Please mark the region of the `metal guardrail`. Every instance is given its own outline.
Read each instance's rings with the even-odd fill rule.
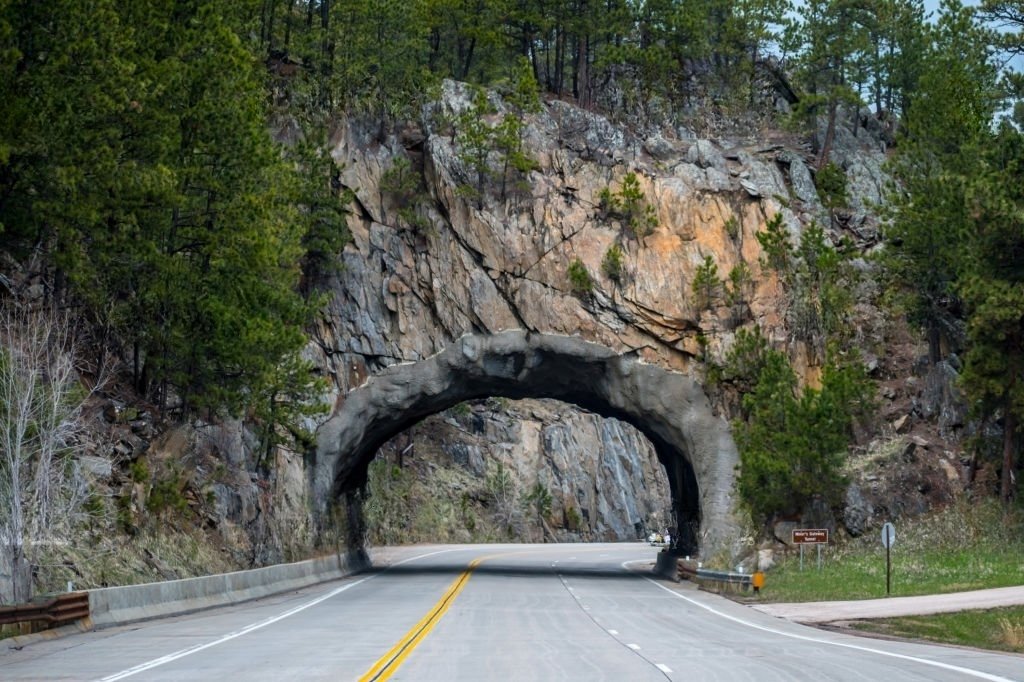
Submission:
[[[716,571],[695,566],[692,562],[678,561],[678,577],[698,583],[703,586],[721,589],[734,590],[738,589],[744,591],[750,589],[752,584],[752,574],[738,573],[723,571]]]
[[[7,625],[28,622],[35,622],[44,623],[49,627],[55,627],[71,623],[90,616],[88,592],[74,592],[62,594],[46,600],[8,606],[0,606],[0,625]]]

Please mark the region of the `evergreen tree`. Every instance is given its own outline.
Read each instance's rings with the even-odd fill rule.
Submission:
[[[804,89],[799,102],[800,113],[811,118],[815,126],[819,114],[824,111],[826,126],[818,151],[817,168],[822,168],[829,162],[840,104],[848,104],[858,108],[860,100],[856,86],[858,69],[869,46],[868,28],[875,22],[869,9],[854,0],[809,0],[804,6],[800,21],[792,26],[787,42],[797,55],[798,79]]]
[[[471,106],[457,116],[455,126],[459,160],[465,165],[472,183],[460,188],[474,197],[478,208],[482,207],[482,201],[492,173],[489,157],[495,146],[493,129],[486,119],[497,111],[489,99],[487,91],[482,88],[475,88]]]
[[[713,308],[721,293],[722,283],[719,277],[717,264],[711,255],[707,255],[696,269],[693,281],[691,286],[697,310],[702,311]]]
[[[968,351],[965,358],[964,385],[978,416],[1001,412],[1003,423],[1001,497],[1008,503],[1014,495],[1017,466],[1018,436],[1024,422],[1024,274],[1024,135],[1010,124],[1004,124],[987,148],[982,162],[970,182],[968,193],[972,228],[966,242],[969,255],[958,284],[967,312]]]
[[[4,216],[6,248],[39,253],[57,299],[82,306],[101,333],[101,346],[125,348],[138,388],[161,403],[175,395],[179,407],[239,413],[259,400],[267,385],[277,383],[276,367],[306,344],[302,329],[313,310],[297,293],[303,246],[314,212],[297,174],[268,134],[264,68],[242,36],[257,4],[222,0],[75,3],[58,0],[51,3],[6,3],[0,6],[0,27],[9,26],[17,42],[15,51],[5,51],[3,65],[14,78],[3,80],[0,116],[4,154],[0,162],[0,212]]]
[[[885,112],[891,115],[901,115],[906,111],[912,94],[916,88],[926,49],[926,24],[923,0],[873,0],[870,4],[875,20],[869,27],[869,50],[867,56],[867,83],[869,99],[874,104],[876,115],[880,116]]]
[[[842,468],[854,420],[869,407],[870,385],[859,362],[837,362],[835,356],[826,365],[820,389],[799,388],[796,376],[784,354],[769,348],[758,353],[755,365],[757,375],[753,390],[742,398],[743,409],[749,418],[734,425],[741,462],[737,485],[740,496],[756,523],[770,522],[777,514],[801,511],[817,496],[829,504],[838,504],[845,485]]]
[[[605,253],[602,260],[601,269],[604,274],[611,280],[617,284],[622,284],[624,265],[624,253],[621,247],[617,244],[612,244]]]
[[[971,220],[964,195],[965,181],[978,161],[975,153],[988,132],[997,104],[996,72],[989,58],[986,34],[976,25],[972,13],[955,2],[946,2],[936,26],[929,30],[929,43],[917,88],[905,116],[905,126],[895,156],[889,168],[897,183],[888,193],[886,266],[896,285],[909,293],[909,316],[926,330],[932,363],[942,358],[941,341],[960,338],[960,305],[956,283],[964,242]]]

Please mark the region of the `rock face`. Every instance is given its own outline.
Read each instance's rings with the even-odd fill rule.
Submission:
[[[336,414],[319,429],[317,484],[321,493],[357,485],[365,478],[366,457],[389,436],[456,399],[498,395],[541,397],[552,394],[539,380],[529,392],[498,379],[475,391],[454,390],[443,376],[424,377],[424,398],[412,399],[390,367],[443,355],[467,333],[477,338],[509,331],[584,339],[619,357],[635,358],[634,367],[655,367],[689,376],[699,394],[699,356],[723,357],[738,328],[758,324],[773,344],[787,345],[786,298],[776,277],[760,267],[761,248],[756,236],[768,219],[779,213],[794,240],[811,220],[829,220],[817,196],[805,151],[785,140],[687,140],[670,129],[635,134],[598,115],[555,100],[524,120],[523,149],[537,164],[526,176],[493,177],[479,188],[453,121],[472,104],[471,92],[465,85],[446,81],[438,102],[424,112],[425,125],[409,124],[388,133],[377,123],[343,122],[333,140],[333,156],[342,169],[341,180],[357,197],[350,225],[353,240],[342,255],[342,268],[330,284],[331,300],[323,318],[314,355],[334,383]],[[692,465],[699,493],[702,531],[721,541],[735,530],[731,490],[735,452],[724,421],[707,412],[700,419],[719,424],[710,440],[677,423],[671,436],[647,422],[648,412],[630,417],[653,441],[661,459]],[[858,209],[877,199],[882,154],[871,135],[838,135],[833,159],[851,174],[852,215],[844,218],[860,232],[871,233],[872,218]],[[696,268],[709,255],[723,278],[741,262],[751,270],[753,282],[739,311],[718,295],[705,310],[691,293]],[[602,194],[620,192],[630,173],[657,223],[648,233],[634,231],[625,217],[602,209]],[[370,376],[379,375],[376,391],[394,391],[391,420],[346,436],[338,425],[372,418],[356,414]],[[407,162],[423,179],[414,196],[388,189],[395,165]],[[600,413],[622,414],[627,406],[576,392],[568,397]],[[591,291],[574,291],[567,269],[578,258],[593,279]],[[623,249],[622,275],[612,279],[602,271],[602,260],[614,244]],[[816,360],[794,344],[794,364],[812,381],[817,375]],[[684,468],[668,473],[680,508]],[[491,377],[514,376],[523,368],[489,368]],[[494,94],[492,124],[507,110]],[[489,159],[495,172],[502,167],[496,152]],[[636,385],[638,397],[659,389]],[[665,402],[664,413],[679,408]]]
[[[476,402],[471,409],[453,416],[437,415],[426,420],[424,429],[415,430],[414,443],[423,431],[442,434],[439,445],[451,461],[483,481],[499,462],[511,476],[517,490],[525,494],[537,483],[551,494],[550,534],[544,536],[561,541],[626,541],[645,537],[651,530],[662,530],[672,524],[670,492],[665,472],[650,441],[625,422],[575,410],[566,410],[563,404],[549,400],[489,401]],[[407,441],[400,438],[394,451],[405,446]]]

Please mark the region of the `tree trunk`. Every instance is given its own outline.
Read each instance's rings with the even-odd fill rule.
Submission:
[[[31,566],[24,554],[20,545],[10,544],[3,548],[3,554],[0,558],[0,604],[4,605],[26,603],[32,598],[32,577]]]
[[[467,79],[470,71],[474,52],[475,50],[476,39],[474,37],[470,42],[465,54],[464,61],[462,65],[462,74],[461,79],[466,80]]]
[[[265,22],[266,42],[268,48],[268,52],[274,50],[275,46],[274,35],[274,26],[276,14],[277,0],[271,0],[266,16]]]
[[[927,334],[929,350],[929,361],[931,365],[935,365],[942,360],[941,345],[941,330],[935,322],[931,322],[928,327]]]
[[[1016,421],[1009,398],[1004,408],[1003,443],[1003,457],[1001,483],[1001,498],[1006,505],[1012,501],[1015,484],[1014,458]]]
[[[825,134],[817,165],[819,170],[828,164],[831,149],[834,139],[838,102],[832,99],[829,103],[828,120]]]
[[[577,53],[576,80],[576,85],[578,93],[577,103],[580,108],[588,108],[591,103],[590,93],[589,54],[588,38],[581,35],[578,39]]]
[[[555,49],[555,93],[558,97],[562,95],[564,82],[564,59],[565,37],[564,33],[561,27],[556,28]]]

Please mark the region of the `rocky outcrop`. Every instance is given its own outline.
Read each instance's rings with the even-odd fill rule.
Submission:
[[[551,495],[550,523],[545,537],[561,541],[626,541],[646,537],[649,531],[666,529],[672,522],[671,498],[666,474],[650,441],[627,423],[576,410],[567,410],[564,404],[546,400],[501,401],[491,400],[474,402],[471,408],[457,412],[451,411],[429,418],[413,432],[412,444],[423,438],[434,438],[446,457],[431,457],[430,463],[457,465],[483,482],[499,463],[508,472],[521,498],[538,484]],[[395,452],[407,446],[406,437],[400,437],[391,449]],[[431,456],[419,454],[426,448],[413,450],[416,459]]]
[[[967,404],[958,385],[959,374],[951,361],[945,360],[930,367],[924,378],[924,384],[919,398],[914,401],[915,413],[922,418],[936,422],[942,436],[950,440],[958,440],[960,433],[967,422]]]
[[[731,342],[733,325],[723,300],[715,300],[712,311],[699,311],[690,291],[697,263],[711,255],[723,277],[742,261],[752,270],[754,283],[744,324],[758,323],[777,342],[785,341],[784,299],[776,279],[760,269],[761,248],[755,237],[768,217],[781,213],[795,238],[805,222],[820,217],[821,210],[803,154],[776,143],[677,139],[672,131],[662,131],[656,158],[649,153],[647,141],[595,114],[554,100],[541,114],[528,117],[524,145],[539,166],[502,198],[495,181],[480,204],[465,197],[472,176],[461,159],[458,135],[449,122],[469,105],[469,91],[459,83],[446,82],[441,101],[426,113],[427,127],[415,134],[401,131],[381,138],[378,126],[349,121],[336,134],[333,156],[343,167],[342,180],[357,196],[357,211],[351,222],[353,241],[342,256],[343,264],[321,332],[323,354],[343,393],[379,367],[429,357],[460,335],[514,329],[580,336],[621,352],[638,350],[650,363],[690,371],[701,334],[709,340],[712,352],[720,352]],[[622,220],[600,215],[601,190],[617,190],[628,171],[636,174],[645,201],[655,209],[659,225],[649,234],[637,238]],[[403,157],[423,172],[424,184],[414,206],[423,222],[414,228],[398,216],[397,199],[381,189],[381,178]],[[581,259],[596,281],[591,297],[574,296],[566,270],[573,258]],[[602,275],[601,261],[612,243],[624,249],[624,275],[618,283]],[[855,201],[875,200],[880,177],[866,184],[870,197],[853,192]],[[876,151],[861,150],[873,161],[864,167],[875,170],[883,157]],[[850,163],[865,163],[850,152]]]
[[[350,225],[353,240],[342,255],[342,268],[331,284],[331,299],[318,332],[318,359],[336,386],[336,416],[320,430],[320,459],[343,462],[333,474],[353,485],[364,478],[365,455],[342,446],[337,416],[348,409],[366,379],[398,364],[419,362],[443,353],[464,334],[487,335],[511,330],[576,337],[700,382],[700,356],[723,357],[738,327],[759,325],[773,344],[789,345],[785,294],[775,276],[761,269],[761,249],[756,236],[768,219],[780,213],[794,240],[808,222],[817,220],[834,229],[872,232],[873,218],[859,209],[878,199],[882,153],[871,135],[838,135],[833,157],[851,176],[851,215],[835,221],[825,212],[815,190],[807,151],[789,139],[729,140],[691,139],[669,129],[635,133],[598,115],[558,101],[547,102],[540,113],[525,117],[524,150],[537,164],[526,176],[493,179],[480,188],[464,156],[456,122],[472,103],[471,91],[461,83],[445,82],[439,101],[426,108],[422,125],[410,123],[383,134],[379,124],[346,120],[334,136],[332,154],[342,169],[341,180],[357,197]],[[741,262],[751,270],[753,282],[738,316],[720,295],[704,310],[691,294],[696,267],[709,256],[723,278]],[[630,173],[658,222],[648,233],[636,233],[624,218],[601,209],[601,193],[618,192]],[[407,161],[423,180],[413,196],[389,191],[388,172]],[[567,266],[578,258],[594,280],[590,292],[574,291]],[[602,261],[613,244],[624,253],[622,275],[613,279],[602,272]],[[790,349],[796,365],[814,381],[817,360],[795,343]],[[721,459],[729,473],[700,499],[729,494],[734,453]],[[432,399],[430,407],[407,413],[396,425],[407,425],[438,409],[443,401]],[[492,124],[508,111],[494,94]],[[364,441],[377,448],[395,425]],[[491,158],[494,171],[501,167],[495,153]],[[500,385],[486,390],[502,396]]]

